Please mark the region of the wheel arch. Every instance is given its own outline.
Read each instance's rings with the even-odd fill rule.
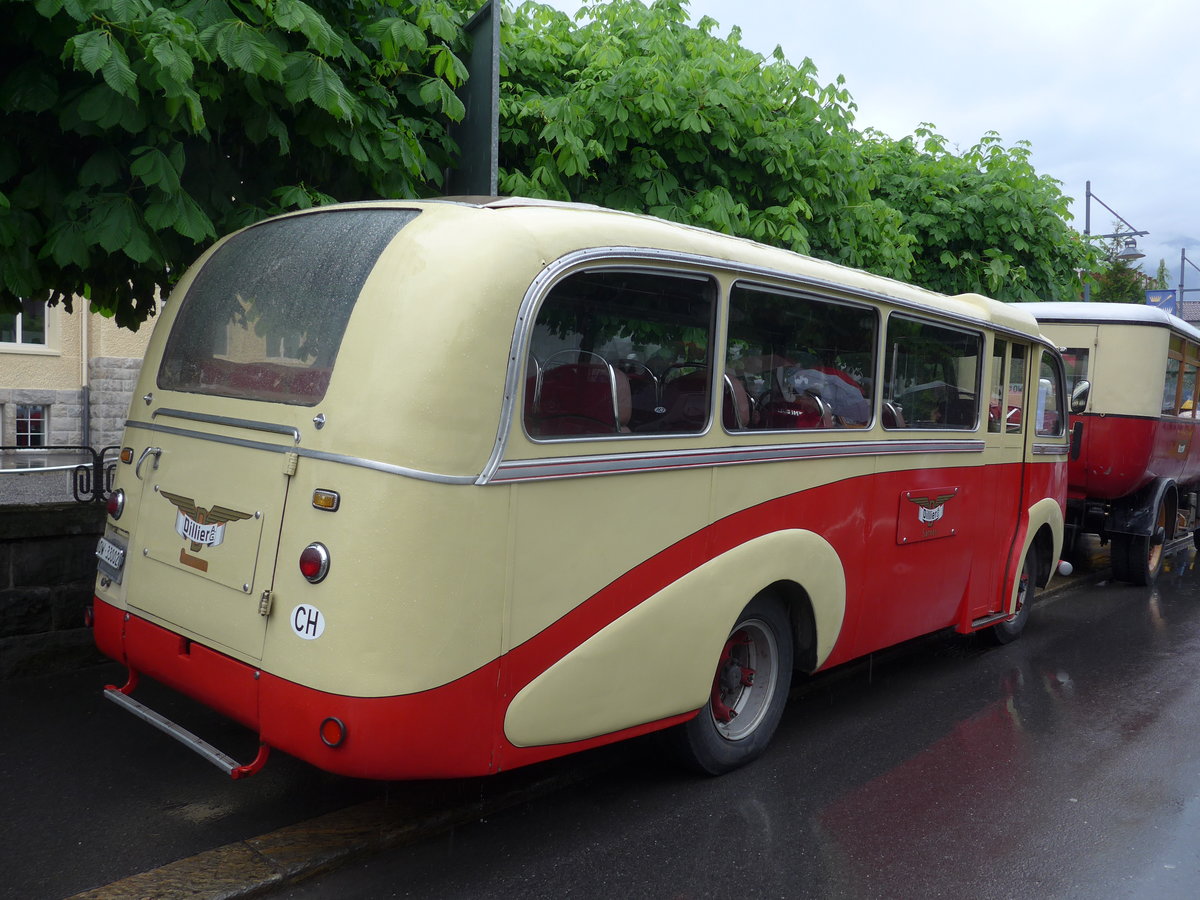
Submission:
[[[1168,541],[1174,534],[1179,498],[1179,489],[1174,479],[1160,476],[1131,495],[1112,501],[1106,529],[1110,533],[1144,536],[1153,534],[1158,506],[1165,501],[1167,509],[1166,537]]]
[[[835,549],[821,536],[801,529],[785,529],[751,539],[711,559],[672,582],[565,654],[521,689],[509,704],[504,720],[505,737],[517,746],[543,745],[585,739],[695,711],[707,702],[717,661],[739,615],[755,597],[769,590],[785,602],[806,666],[816,669],[828,658],[841,632],[845,616],[846,586],[844,569]],[[656,685],[651,696],[644,688],[648,681]]]

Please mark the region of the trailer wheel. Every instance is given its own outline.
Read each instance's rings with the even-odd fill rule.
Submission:
[[[670,748],[683,765],[702,774],[719,775],[749,763],[763,753],[781,718],[789,691],[793,654],[790,619],[784,605],[771,594],[760,594],[742,611],[726,642],[716,669],[709,700],[694,718],[670,731],[667,736]]]
[[[1168,511],[1165,499],[1159,503],[1155,520],[1154,531],[1151,535],[1135,535],[1117,534],[1112,536],[1111,547],[1112,566],[1114,579],[1142,586],[1152,585],[1161,571],[1164,558],[1164,546],[1169,537],[1168,528]]]
[[[1031,607],[1036,595],[1037,585],[1037,562],[1035,549],[1031,546],[1027,552],[1023,563],[1017,595],[1017,610],[1012,617],[993,626],[989,632],[994,641],[1001,645],[1011,643],[1021,635],[1027,625]]]

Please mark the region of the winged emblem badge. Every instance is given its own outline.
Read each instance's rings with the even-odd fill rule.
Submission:
[[[231,522],[252,518],[251,514],[217,505],[207,509],[197,505],[194,499],[162,490],[161,495],[174,505],[177,509],[175,529],[180,536],[191,542],[190,547],[191,552],[199,552],[203,546],[212,547],[220,545],[224,540],[226,525]]]
[[[918,515],[920,522],[927,525],[939,521],[945,513],[945,503],[955,497],[956,491],[932,496],[916,497],[910,496],[906,498],[919,507]]]

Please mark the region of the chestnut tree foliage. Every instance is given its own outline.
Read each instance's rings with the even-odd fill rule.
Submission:
[[[0,206],[0,309],[15,310],[15,297],[46,297],[70,305],[72,294],[90,297],[93,308],[134,329],[154,310],[156,287],[165,290],[212,239],[269,214],[323,202],[429,193],[454,151],[446,126],[464,112],[453,90],[464,78],[462,25],[475,0],[33,0],[0,0]]]
[[[575,18],[529,2],[519,7],[507,33],[501,128],[502,192],[587,201],[709,227],[906,280],[947,293],[978,291],[1009,301],[1070,298],[1078,295],[1078,270],[1096,271],[1097,255],[1066,222],[1071,216],[1059,182],[1034,170],[1026,143],[1007,147],[991,132],[962,153],[927,126],[902,141],[854,128],[855,105],[842,79],[822,85],[810,59],[792,65],[778,48],[768,59],[742,46],[736,27],[723,39],[711,17],[688,25],[686,0],[613,0],[586,4]]]
[[[16,311],[17,298],[88,296],[94,308],[133,328],[153,312],[156,299],[217,236],[276,212],[337,200],[435,195],[458,152],[446,129],[465,112],[454,92],[466,79],[464,24],[480,0],[0,0],[0,130],[0,310]],[[722,37],[712,18],[689,24],[686,0],[588,2],[575,18],[531,2],[505,9],[502,27],[500,192],[590,202],[712,228],[955,293],[976,289],[1010,301],[1076,296],[1079,270],[1097,272],[1096,255],[1071,228],[1059,183],[1033,170],[1027,145],[1006,146],[992,133],[962,153],[929,128],[901,140],[854,128],[855,105],[843,79],[823,85],[810,59],[792,65],[779,48],[767,58],[742,46],[737,28]]]

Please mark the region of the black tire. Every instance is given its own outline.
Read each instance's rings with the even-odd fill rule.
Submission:
[[[1110,555],[1114,579],[1141,586],[1153,585],[1163,568],[1165,543],[1171,536],[1167,505],[1165,499],[1158,505],[1153,535],[1137,535],[1117,534],[1112,536]]]
[[[779,723],[789,692],[793,655],[791,623],[785,606],[771,594],[760,594],[743,610],[730,634],[718,664],[709,700],[694,718],[670,731],[667,736],[670,748],[684,766],[702,774],[720,775],[749,763],[763,753]]]
[[[1023,632],[1028,622],[1031,608],[1037,592],[1037,558],[1035,549],[1031,546],[1027,552],[1023,564],[1018,587],[1016,612],[1010,618],[995,625],[988,631],[995,642],[1002,645],[1015,641]]]

